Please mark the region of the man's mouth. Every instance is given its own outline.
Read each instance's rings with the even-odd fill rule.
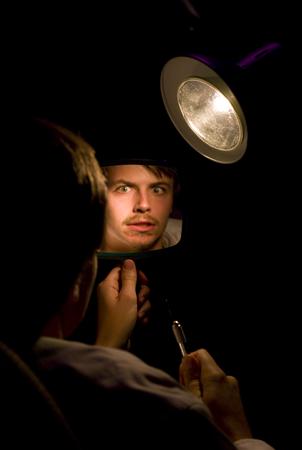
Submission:
[[[131,222],[127,224],[127,226],[130,230],[134,231],[143,232],[147,232],[152,230],[155,228],[155,224],[154,222],[146,221],[134,221],[136,222]]]

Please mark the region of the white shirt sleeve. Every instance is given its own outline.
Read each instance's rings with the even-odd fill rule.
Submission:
[[[241,439],[233,443],[235,444],[236,449],[241,450],[275,450],[271,446],[264,442],[264,441],[256,439]]]

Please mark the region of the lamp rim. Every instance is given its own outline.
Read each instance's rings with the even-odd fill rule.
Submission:
[[[247,126],[244,114],[233,92],[220,76],[211,68],[199,60],[192,57],[184,56],[178,56],[170,59],[164,66],[161,71],[160,84],[162,99],[167,112],[172,122],[178,131],[187,142],[191,146],[200,154],[213,161],[226,164],[233,163],[241,159],[246,150],[248,137]],[[202,80],[208,83],[218,90],[228,99],[235,111],[238,117],[242,127],[242,137],[240,142],[234,149],[228,150],[223,150],[212,147],[200,139],[189,126],[182,114],[181,110],[178,103],[177,93],[179,88],[185,81],[193,78]]]

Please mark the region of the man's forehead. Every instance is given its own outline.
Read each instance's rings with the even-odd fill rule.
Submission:
[[[120,179],[127,181],[132,181],[133,183],[141,181],[158,181],[165,182],[170,184],[173,182],[172,178],[162,172],[156,172],[147,167],[143,165],[131,165],[125,164],[123,165],[119,165],[109,166],[106,168],[110,181],[113,182]]]

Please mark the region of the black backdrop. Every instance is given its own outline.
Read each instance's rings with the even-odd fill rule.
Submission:
[[[169,159],[179,166],[183,189],[184,231],[180,245],[170,252],[139,260],[138,265],[147,272],[157,293],[154,308],[163,317],[156,322],[155,332],[136,344],[138,353],[174,374],[179,358],[170,330],[162,329],[169,321],[167,310],[162,302],[167,297],[174,317],[182,321],[188,340],[188,348],[206,347],[226,371],[237,376],[240,380],[249,418],[256,436],[266,439],[278,449],[290,447],[287,442],[294,434],[288,412],[292,407],[291,399],[296,398],[295,376],[298,318],[296,311],[299,298],[300,222],[299,137],[299,128],[290,109],[296,103],[298,108],[298,93],[290,90],[295,86],[293,36],[295,12],[290,7],[264,6],[251,1],[239,8],[231,5],[207,7],[200,1],[190,1],[191,11],[186,1],[114,3],[95,7],[80,4],[67,11],[53,5],[48,9],[8,12],[9,26],[4,30],[3,49],[3,112],[28,112],[54,120],[79,132],[93,144],[99,158],[140,157]],[[260,60],[242,74],[239,88],[249,131],[248,148],[242,160],[232,165],[222,165],[212,162],[197,154],[177,133],[164,111],[159,92],[160,70],[169,57],[182,54],[188,50],[205,54],[219,62],[232,64],[268,42],[279,42],[280,49]],[[102,260],[99,275],[100,279],[116,261]],[[295,139],[289,134],[295,130]]]

